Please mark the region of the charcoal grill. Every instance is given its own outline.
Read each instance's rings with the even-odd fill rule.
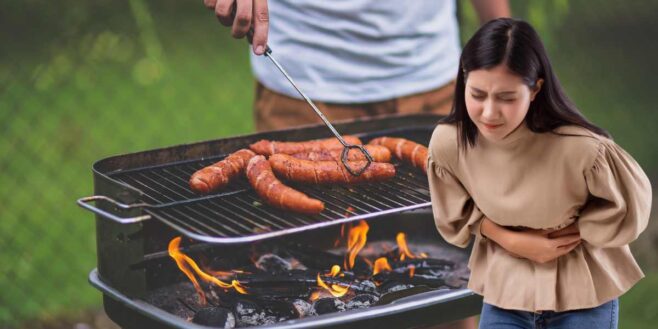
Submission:
[[[126,327],[136,323],[169,327],[199,327],[152,306],[142,300],[148,291],[183,279],[168,257],[166,251],[167,242],[180,234],[197,242],[185,251],[194,252],[211,250],[225,254],[232,254],[253,244],[288,239],[309,241],[316,245],[331,244],[323,232],[330,232],[342,223],[364,219],[379,226],[397,228],[413,222],[422,237],[445,244],[433,227],[427,179],[423,173],[404,163],[396,163],[396,177],[390,181],[350,186],[326,186],[290,185],[312,197],[325,201],[326,209],[318,215],[301,215],[275,209],[262,202],[245,179],[236,180],[225,190],[208,195],[198,195],[190,190],[187,183],[193,172],[261,139],[294,141],[328,137],[325,125],[316,125],[182,145],[107,158],[93,164],[95,196],[79,199],[78,204],[96,214],[98,268],[90,273],[90,283],[103,292],[105,309],[114,321]],[[447,291],[433,291],[404,298],[393,303],[368,309],[282,322],[274,327],[342,326],[395,323],[411,327],[420,324],[442,323],[479,313],[482,299],[466,288]],[[365,142],[380,136],[403,137],[423,144],[427,143],[440,116],[427,114],[384,117],[336,123],[336,128],[344,134],[358,135]]]

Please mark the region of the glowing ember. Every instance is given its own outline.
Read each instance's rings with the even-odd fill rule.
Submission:
[[[400,260],[404,260],[407,258],[413,259],[418,258],[426,258],[428,254],[422,253],[421,253],[419,257],[410,252],[407,245],[406,238],[406,234],[402,232],[399,232],[396,237],[397,244],[400,251]]]
[[[312,292],[309,298],[310,301],[314,301],[320,298],[321,296],[321,291],[316,291]]]
[[[363,220],[361,220],[358,225],[350,229],[348,233],[348,252],[345,259],[344,264],[344,268],[348,270],[354,268],[355,259],[359,252],[363,247],[366,243],[367,239],[367,234],[369,227],[367,223]]]
[[[385,257],[380,257],[375,261],[373,269],[373,276],[383,271],[391,271],[392,269],[388,262],[387,258]]]
[[[179,249],[181,237],[173,238],[169,245],[169,254],[176,262],[178,266],[187,276],[191,280],[200,296],[200,304],[205,306],[206,302],[205,295],[202,290],[192,272],[189,268],[190,268],[203,280],[214,284],[224,289],[233,288],[238,292],[242,294],[247,294],[246,288],[240,285],[237,280],[233,280],[230,284],[222,281],[219,279],[201,270],[194,260],[180,251]]]
[[[353,207],[349,206],[347,207],[349,208],[346,208],[344,216],[345,217],[347,218],[348,217],[353,213],[355,209]]]

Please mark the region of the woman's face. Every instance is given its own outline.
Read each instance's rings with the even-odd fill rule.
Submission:
[[[465,101],[469,116],[477,127],[481,135],[489,140],[498,141],[503,139],[517,128],[523,121],[528,111],[530,103],[541,88],[542,80],[537,80],[537,89],[530,89],[520,76],[510,71],[506,65],[501,64],[492,68],[469,71],[466,82]]]

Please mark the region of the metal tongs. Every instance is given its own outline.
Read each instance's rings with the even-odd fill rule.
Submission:
[[[343,146],[343,150],[341,156],[341,161],[350,174],[354,176],[359,176],[370,166],[373,161],[372,157],[362,145],[348,144],[329,121],[326,117],[308,97],[303,93],[284,69],[272,55],[272,50],[267,44],[265,47],[264,56],[269,58],[272,62],[310,106],[340,142]],[[348,153],[350,149],[358,149],[365,155],[367,162],[365,166],[355,172],[348,164]],[[253,30],[250,30],[247,34],[247,40],[251,45],[253,38]]]

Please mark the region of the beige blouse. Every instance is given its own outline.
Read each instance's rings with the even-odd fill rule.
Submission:
[[[647,227],[651,205],[651,187],[648,178],[634,159],[611,140],[576,126],[561,127],[550,133],[534,133],[523,124],[501,141],[489,141],[479,136],[475,147],[464,153],[457,150],[457,129],[455,125],[439,124],[433,133],[429,147],[428,176],[435,222],[439,232],[447,242],[465,248],[475,234],[475,241],[469,261],[471,272],[468,288],[485,297],[484,301],[502,308],[529,311],[553,310],[560,311],[596,307],[623,294],[644,276],[627,246]],[[479,233],[479,225],[484,215],[499,225],[543,229],[564,227],[577,220],[583,242],[568,254],[548,263],[541,264],[512,256],[499,246]]]

